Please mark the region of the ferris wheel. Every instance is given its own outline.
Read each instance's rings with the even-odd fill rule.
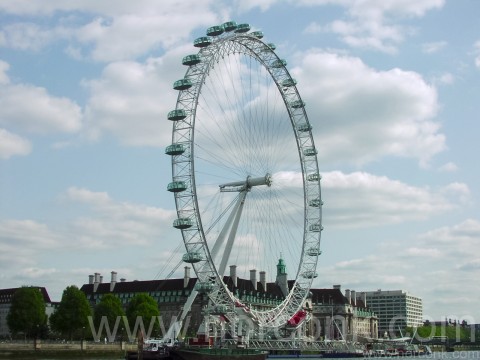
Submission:
[[[164,150],[172,159],[172,179],[167,189],[175,195],[177,214],[173,226],[181,231],[186,250],[183,260],[192,265],[198,278],[195,290],[207,294],[219,314],[230,316],[247,315],[263,328],[277,328],[290,324],[295,325],[315,277],[320,248],[322,204],[317,154],[304,103],[286,66],[287,62],[276,55],[274,44],[262,42],[263,32],[250,30],[250,25],[231,21],[208,29],[206,35],[195,40],[194,45],[199,52],[184,57],[182,62],[187,68],[184,77],[174,83],[173,88],[179,91],[175,109],[168,113],[168,119],[173,122],[172,143]],[[253,288],[231,287],[237,277],[251,281]]]

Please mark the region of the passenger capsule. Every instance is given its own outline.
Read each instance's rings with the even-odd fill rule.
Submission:
[[[300,132],[307,132],[311,130],[312,128],[310,124],[300,124],[297,126],[297,130]]]
[[[306,271],[302,273],[302,277],[306,278],[311,279],[318,277],[318,274],[316,272],[312,271]]]
[[[311,224],[309,227],[309,231],[314,232],[318,232],[323,231],[323,226],[322,226],[319,224]]]
[[[203,294],[210,293],[213,289],[214,288],[213,284],[209,283],[205,283],[197,282],[193,288],[201,294]]]
[[[222,25],[215,25],[217,26],[213,26],[207,29],[207,33],[206,31],[207,36],[216,36],[221,35],[224,31],[224,29]]]
[[[283,67],[287,65],[287,61],[283,59],[277,59],[271,63],[270,67],[275,68],[279,68]]]
[[[192,54],[194,55],[189,55],[185,56],[182,60],[182,64],[188,66],[196,65],[197,64],[201,62],[201,57],[197,54]]]
[[[286,78],[288,79],[283,80],[281,84],[283,88],[284,87],[289,87],[294,86],[298,83],[297,82],[295,79],[291,78]]]
[[[182,261],[183,261],[190,264],[197,263],[204,260],[203,256],[198,252],[188,252],[182,256]]]
[[[262,31],[255,31],[251,33],[251,35],[259,39],[261,39],[265,36],[264,35]]]
[[[223,27],[225,32],[229,32],[235,30],[237,27],[237,25],[235,21],[228,21],[230,22],[226,22],[222,25]]]
[[[187,188],[187,186],[185,182],[183,181],[175,181],[173,182],[172,182],[167,185],[167,190],[171,192],[181,192],[186,190]]]
[[[187,114],[186,114],[185,110],[181,109],[177,109],[169,112],[167,116],[168,119],[174,121],[181,120],[185,119]]]
[[[176,90],[185,90],[190,88],[191,86],[192,88],[192,83],[190,79],[182,79],[175,81],[173,87]]]
[[[250,25],[247,23],[243,23],[245,24],[238,24],[236,29],[233,31],[236,33],[245,33],[249,31],[250,29]]]
[[[313,156],[317,154],[318,153],[316,149],[312,147],[308,148],[306,148],[303,150],[303,154],[306,156]]]
[[[271,50],[275,50],[276,49],[276,45],[273,43],[268,43],[267,45]]]
[[[176,155],[180,155],[184,153],[185,151],[185,146],[182,144],[171,144],[165,148],[165,154],[173,156]]]
[[[173,223],[173,227],[177,228],[178,229],[185,229],[189,228],[193,226],[193,221],[189,218],[176,218]]]
[[[210,38],[208,37],[200,37],[194,40],[194,46],[200,48],[206,47],[210,45],[212,42]]]
[[[312,182],[315,181],[319,181],[321,179],[321,175],[317,173],[313,173],[308,175],[307,176],[307,180]]]
[[[310,247],[312,248],[307,249],[307,255],[312,256],[318,256],[322,254],[322,252],[319,248],[315,247]]]
[[[305,102],[304,102],[301,100],[295,100],[289,104],[293,108],[297,109],[299,108],[303,108],[305,106]]]
[[[309,201],[309,206],[314,207],[321,207],[319,206],[323,205],[323,201],[321,201],[318,197],[317,199],[313,199]]]

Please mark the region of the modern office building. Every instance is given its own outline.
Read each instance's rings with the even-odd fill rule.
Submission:
[[[379,289],[376,291],[365,292],[368,306],[378,317],[378,328],[380,337],[385,337],[386,335],[391,338],[401,336],[405,327],[418,327],[423,325],[423,306],[421,298],[414,296],[403,290],[397,290],[383,291]]]

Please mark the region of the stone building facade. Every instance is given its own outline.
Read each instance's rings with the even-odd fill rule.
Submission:
[[[377,320],[375,316],[366,306],[364,301],[351,296],[352,292],[348,293],[349,297],[343,295],[338,285],[332,289],[311,289],[311,296],[306,300],[305,308],[311,312],[311,321],[303,327],[306,334],[317,340],[324,339],[339,339],[343,337],[351,339],[356,336],[371,337],[375,338],[377,333]],[[118,297],[126,309],[131,298],[140,293],[146,293],[153,297],[158,303],[161,316],[161,337],[174,319],[179,317],[187,299],[195,287],[196,279],[190,276],[190,268],[185,266],[184,277],[179,279],[136,281],[117,280],[117,274],[112,271],[110,282],[104,282],[100,274],[90,275],[88,284],[83,285],[81,289],[86,295],[92,307],[99,303],[103,295],[110,293]],[[259,271],[259,281],[257,281],[257,270],[250,270],[250,279],[237,278],[235,265],[230,266],[230,274],[223,279],[228,288],[249,308],[264,309],[272,308],[281,303],[285,297],[284,290],[293,287],[293,281],[285,279],[286,272],[281,259],[277,268],[278,275],[275,283],[266,283],[266,273]],[[207,295],[199,294],[192,304],[191,310],[185,321],[185,326],[181,335],[195,335],[203,321],[203,316],[208,307]]]

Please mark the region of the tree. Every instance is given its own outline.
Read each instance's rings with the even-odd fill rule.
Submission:
[[[145,293],[141,293],[134,296],[128,305],[126,313],[130,328],[133,328],[135,324],[140,318],[146,329],[150,329],[150,331],[158,332],[160,328],[159,323],[155,321],[160,314],[157,303],[154,298]]]
[[[52,329],[66,335],[71,339],[75,336],[73,335],[85,337],[84,329],[89,325],[88,318],[91,314],[91,309],[85,294],[74,285],[68,287],[63,291],[62,298],[57,309],[54,314],[51,315],[50,322]]]
[[[103,324],[101,327],[102,319],[104,316],[108,323],[109,329],[114,329],[116,324],[120,324],[123,316],[125,315],[120,299],[119,299],[112,294],[104,294],[100,302],[96,306],[94,311],[94,315],[93,322],[97,329],[102,330]]]
[[[45,311],[45,303],[43,295],[40,288],[36,287],[21,287],[13,295],[10,309],[7,318],[7,323],[10,330],[13,334],[22,332],[27,336],[32,336],[37,337],[41,328],[45,327],[47,321],[47,317]]]

